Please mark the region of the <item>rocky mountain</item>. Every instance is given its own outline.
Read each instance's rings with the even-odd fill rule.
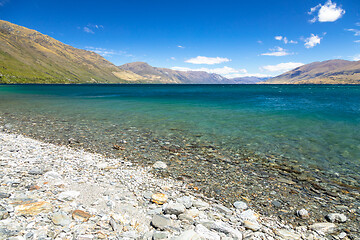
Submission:
[[[230,81],[231,79],[234,83],[235,84],[255,84],[257,83],[266,81],[268,78],[251,77],[240,77],[238,78],[231,78]]]
[[[333,60],[326,61],[320,62],[315,62],[305,65],[301,66],[276,77],[270,79],[261,83],[270,84],[360,84],[360,61]]]
[[[62,43],[48,36],[27,28],[13,24],[9,22],[0,20],[0,83],[117,83],[138,81],[140,82],[145,81],[143,77],[131,72],[120,69],[96,53],[84,50],[78,49]]]
[[[144,62],[134,62],[132,63],[128,63],[118,67],[124,70],[133,72],[143,77],[153,81],[158,81],[162,83],[169,83],[192,84],[232,84],[236,82],[221,76],[217,74],[209,73],[201,71],[180,71],[164,68],[153,67],[148,64]]]

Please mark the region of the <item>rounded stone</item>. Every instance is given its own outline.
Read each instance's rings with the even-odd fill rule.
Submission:
[[[55,225],[67,226],[68,225],[71,223],[71,219],[70,218],[66,213],[62,212],[57,212],[53,214],[51,219]]]
[[[342,223],[347,221],[347,217],[343,214],[335,213],[330,213],[332,214],[328,214],[326,217],[326,218],[328,221],[333,223],[336,222]]]
[[[167,164],[161,161],[157,161],[153,166],[153,168],[158,169],[166,169],[167,168]]]
[[[155,193],[157,194],[153,194],[151,198],[151,201],[157,204],[161,205],[165,203],[168,199],[168,196],[166,194],[160,193]]]
[[[305,219],[309,218],[310,215],[306,209],[302,209],[297,211],[297,216],[298,216],[303,219]]]
[[[235,201],[237,202],[233,202],[235,203],[233,204],[236,209],[245,210],[249,207],[248,206],[245,202],[241,201]]]

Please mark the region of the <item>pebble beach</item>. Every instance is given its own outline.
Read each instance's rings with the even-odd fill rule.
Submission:
[[[146,168],[120,158],[110,158],[103,155],[61,145],[46,143],[17,134],[11,134],[4,131],[0,133],[0,164],[2,170],[0,174],[0,239],[76,239],[80,240],[103,239],[305,239],[359,239],[357,233],[359,208],[338,207],[336,211],[330,211],[318,221],[311,210],[294,205],[292,214],[303,224],[290,223],[274,215],[265,215],[260,212],[261,206],[255,207],[247,195],[241,197],[231,205],[225,205],[217,199],[209,197],[197,191],[186,182],[169,177],[158,177],[156,172],[168,169],[166,162],[158,161]]]

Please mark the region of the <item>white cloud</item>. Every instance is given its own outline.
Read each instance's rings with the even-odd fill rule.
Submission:
[[[92,30],[88,27],[84,27],[83,30],[84,32],[94,34],[94,31]]]
[[[128,52],[122,51],[118,51],[110,49],[100,48],[98,47],[86,46],[85,49],[86,50],[94,52],[104,57],[110,56],[113,55],[119,55],[127,57],[135,57],[131,54],[126,53]]]
[[[95,32],[95,30],[100,30],[104,28],[103,25],[91,24],[89,23],[87,26],[83,27],[83,30],[84,32],[94,34]]]
[[[215,58],[200,56],[195,57],[197,58],[192,58],[185,61],[185,62],[195,64],[206,64],[210,65],[224,63],[222,62],[227,62],[231,61],[230,59],[226,58],[217,57]]]
[[[273,49],[268,49],[271,51],[267,53],[263,53],[260,55],[267,56],[285,56],[293,54],[288,52],[287,51],[287,50],[280,47],[276,47]]]
[[[360,43],[360,40],[356,40],[353,42],[357,43]]]
[[[316,35],[312,34],[311,35],[309,38],[307,38],[304,40],[305,42],[304,46],[307,48],[312,48],[318,44],[320,44],[320,42],[322,38]]]
[[[356,29],[344,29],[347,31],[354,32],[354,36],[360,36],[360,30]]]
[[[176,47],[181,48],[186,48],[183,46],[179,45]]]
[[[210,73],[214,73],[222,75],[234,73],[246,73],[246,69],[236,69],[229,67],[225,66],[221,68],[208,69],[210,68],[199,68],[195,69],[183,67],[172,67],[173,70],[186,71],[204,71]]]
[[[289,62],[287,63],[282,63],[275,65],[269,65],[263,66],[259,69],[264,70],[266,70],[272,72],[285,72],[293,69],[300,66],[304,65],[303,63]]]
[[[249,77],[253,77],[264,78],[271,77],[273,76],[268,74],[254,73],[244,73],[242,74],[237,74],[225,75],[225,77],[230,78],[236,78]]]
[[[274,38],[279,41],[282,41],[286,44],[290,43],[294,44],[296,44],[299,42],[292,40],[288,40],[288,38],[283,36],[275,36]]]
[[[320,4],[310,9],[309,14],[313,14],[317,12],[317,16],[310,20],[310,22],[317,22],[315,21],[324,22],[333,22],[337,20],[342,17],[345,13],[345,9],[344,11],[340,6],[338,7],[336,3],[332,3],[332,1],[328,0],[324,5]]]
[[[360,54],[356,54],[358,55],[353,56],[353,60],[356,61],[360,61]]]
[[[258,40],[257,43],[262,44],[264,43],[260,40]]]
[[[176,58],[175,57],[171,57],[171,60],[176,60]]]

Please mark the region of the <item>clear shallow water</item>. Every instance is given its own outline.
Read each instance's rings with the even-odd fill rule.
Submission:
[[[101,124],[116,124],[125,128],[134,127],[141,129],[149,129],[156,134],[163,135],[181,134],[196,138],[197,140],[214,142],[223,148],[236,151],[242,147],[258,153],[280,155],[300,161],[304,165],[315,165],[322,169],[348,175],[360,173],[360,86],[330,85],[204,85],[15,85],[7,86],[3,84],[0,88],[0,116],[6,113],[12,113],[19,116],[34,115],[48,116],[73,122],[81,122],[90,126]]]

